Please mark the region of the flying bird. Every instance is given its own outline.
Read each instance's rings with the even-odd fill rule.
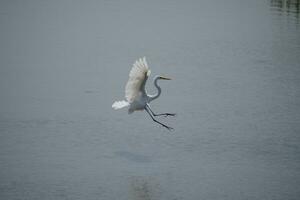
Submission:
[[[158,84],[158,80],[172,80],[166,77],[160,76],[155,76],[153,80],[153,84],[157,89],[157,93],[153,95],[149,95],[146,91],[145,86],[147,80],[150,75],[151,71],[150,71],[145,57],[139,59],[134,63],[132,68],[129,74],[129,79],[126,85],[125,92],[125,100],[120,101],[116,101],[112,104],[112,108],[116,110],[121,108],[128,107],[128,113],[130,114],[137,110],[141,111],[145,110],[149,114],[153,121],[157,123],[170,130],[174,129],[158,121],[155,117],[160,116],[175,116],[175,113],[162,113],[158,114],[154,113],[150,107],[150,102],[158,98],[161,94],[161,89]]]

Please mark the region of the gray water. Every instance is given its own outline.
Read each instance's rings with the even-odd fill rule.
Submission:
[[[100,200],[195,200],[204,199],[237,200],[248,199],[280,200],[300,199],[300,31],[299,1],[288,0],[170,1],[37,1],[13,1],[0,1],[0,184],[0,199],[7,200],[51,200],[69,199]],[[172,81],[160,81],[163,92],[161,97],[151,104],[155,112],[175,112],[178,116],[166,118],[160,117],[161,121],[175,128],[171,133],[153,122],[146,112],[138,112],[128,115],[126,110],[115,111],[110,108],[113,101],[124,99],[124,89],[132,63],[141,56],[146,56],[153,75],[160,74],[171,77]],[[147,86],[150,93],[155,92],[150,80]]]

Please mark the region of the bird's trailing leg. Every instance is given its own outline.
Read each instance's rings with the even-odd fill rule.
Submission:
[[[156,120],[152,114],[148,106],[146,106],[145,109],[152,119],[153,121],[161,125],[169,130],[172,130],[173,128],[166,125]]]
[[[177,114],[173,113],[165,113],[155,114],[151,109],[149,105],[147,104],[146,106],[152,114],[152,115],[156,117],[157,116],[166,116],[164,117],[170,116],[174,116]]]

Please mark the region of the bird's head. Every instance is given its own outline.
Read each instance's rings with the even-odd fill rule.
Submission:
[[[167,77],[161,76],[157,77],[161,80],[170,80],[172,79]]]

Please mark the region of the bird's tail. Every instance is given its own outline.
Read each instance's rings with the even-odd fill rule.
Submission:
[[[112,104],[112,108],[115,109],[115,110],[120,109],[124,107],[129,106],[129,103],[128,102],[123,100],[124,101],[116,101]]]

